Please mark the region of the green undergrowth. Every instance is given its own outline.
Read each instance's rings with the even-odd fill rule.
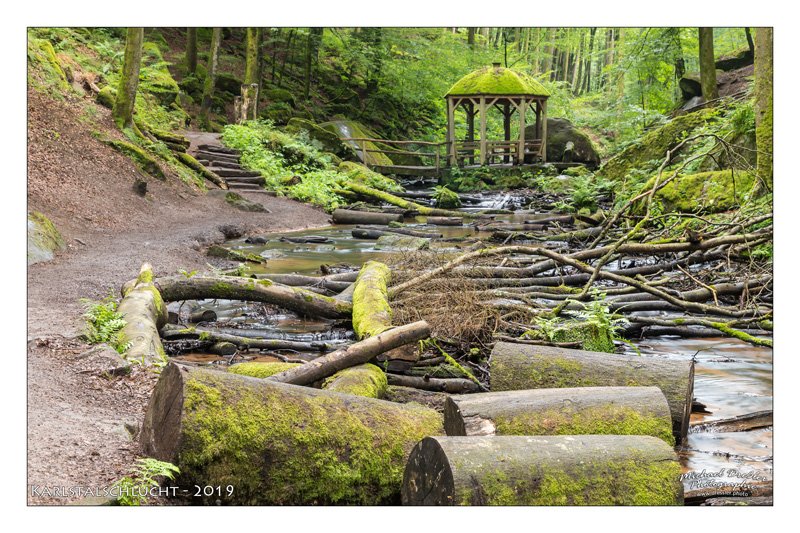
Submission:
[[[289,133],[279,130],[269,121],[251,121],[244,124],[226,126],[221,139],[226,146],[239,150],[243,167],[260,172],[264,176],[267,188],[294,199],[320,206],[329,211],[348,203],[341,193],[349,180],[357,179],[382,190],[402,190],[396,182],[380,174],[366,170],[363,166],[349,162],[341,163],[336,155],[321,151],[309,137],[305,129]]]
[[[95,301],[85,298],[79,300],[84,309],[83,317],[86,322],[83,335],[86,341],[90,344],[106,343],[115,349],[119,354],[124,354],[131,345],[121,331],[127,325],[122,315],[117,311],[118,303],[112,294],[99,301]]]

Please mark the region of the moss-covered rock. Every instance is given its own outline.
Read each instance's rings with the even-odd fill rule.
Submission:
[[[279,126],[286,125],[294,116],[293,110],[289,104],[283,102],[279,102],[268,105],[261,113],[261,116]]]
[[[674,211],[692,213],[712,213],[726,211],[734,208],[746,200],[753,187],[755,177],[752,172],[742,171],[723,170],[683,175],[676,178],[656,193],[656,200],[660,202],[667,211]],[[655,176],[644,185],[642,191],[650,190],[655,185]],[[641,202],[634,208],[640,212],[644,209],[645,202]]]
[[[568,143],[572,143],[572,151],[571,158],[572,162],[580,162],[595,167],[600,164],[600,157],[597,148],[589,136],[576,127],[568,120],[564,118],[547,118],[547,161],[556,162],[562,161]],[[526,128],[526,137],[535,138],[535,125],[531,125]]]
[[[702,110],[677,117],[664,125],[646,134],[637,142],[629,146],[605,163],[600,169],[598,173],[607,179],[618,180],[625,178],[629,171],[642,167],[656,160],[662,160],[666,155],[667,150],[673,148],[684,139],[695,129],[706,124],[713,114],[713,110]]]
[[[261,204],[248,200],[237,193],[231,191],[225,192],[225,201],[235,208],[243,211],[254,212],[265,212],[266,208]]]
[[[227,370],[232,373],[251,377],[262,378],[267,378],[271,376],[285,371],[295,367],[300,366],[300,363],[266,362],[246,362],[233,365]]]
[[[393,234],[380,236],[376,242],[375,249],[391,251],[414,251],[427,249],[430,244],[430,239],[426,238],[417,237],[398,234]]]
[[[294,96],[290,91],[284,89],[276,88],[271,89],[264,90],[264,95],[265,99],[272,103],[285,103],[294,108],[296,104]]]
[[[213,245],[208,248],[207,253],[208,256],[234,261],[245,262],[262,263],[267,262],[265,258],[259,255],[241,250],[238,250],[218,245]]]
[[[70,90],[71,86],[51,44],[47,39],[36,39],[28,39],[27,54],[29,64],[40,72],[45,87],[54,87],[62,91],[66,92]]]
[[[179,86],[182,91],[193,98],[195,101],[199,101],[202,97],[203,85],[203,78],[196,74],[186,76],[179,82]]]
[[[105,85],[99,92],[96,97],[97,102],[101,105],[109,109],[113,109],[114,104],[116,97],[116,89],[110,85]]]
[[[43,214],[39,212],[33,211],[28,213],[27,220],[27,265],[52,260],[55,252],[66,248],[64,240],[62,236],[53,223]]]
[[[340,160],[354,161],[358,161],[358,157],[353,147],[345,143],[334,133],[308,120],[297,118],[292,118],[288,122],[285,128],[286,132],[294,134],[305,132],[312,141],[321,145],[321,150],[335,154]]]
[[[575,321],[566,323],[565,325],[556,329],[553,334],[552,341],[558,343],[579,342],[581,349],[589,351],[612,353],[615,351],[613,341],[608,331],[599,327],[592,323]]]
[[[168,68],[168,64],[164,59],[162,55],[161,50],[157,44],[152,42],[145,42],[142,46],[142,67],[140,71],[140,82],[142,85],[142,89],[156,97],[162,106],[168,106],[176,101],[180,89],[177,83],[172,76]]]
[[[243,81],[230,73],[222,72],[218,72],[215,81],[215,88],[222,92],[226,92],[234,96],[240,94],[241,88]]]
[[[376,139],[380,137],[374,132],[361,123],[356,121],[342,119],[320,124],[321,127],[331,132],[340,138],[365,138]],[[359,159],[369,165],[388,166],[394,165],[392,159],[385,154],[372,151],[380,148],[374,143],[369,141],[363,142],[351,141],[347,141],[356,152]],[[366,146],[366,154],[362,153],[362,145]]]
[[[458,194],[446,187],[437,187],[433,196],[435,201],[436,207],[446,209],[455,209],[461,207],[462,204]]]
[[[340,371],[325,380],[322,387],[331,391],[360,396],[374,398],[382,398],[386,392],[388,385],[387,378],[384,372],[378,367],[372,364],[367,363],[346,369]]]

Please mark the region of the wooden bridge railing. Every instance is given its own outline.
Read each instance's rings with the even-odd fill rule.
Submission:
[[[362,154],[362,159],[367,167],[384,165],[370,164],[368,154],[374,153],[385,154],[392,160],[392,155],[413,158],[411,162],[428,163],[428,165],[405,165],[395,164],[391,166],[401,168],[423,166],[432,167],[438,173],[446,159],[446,143],[442,142],[390,140],[367,138],[342,138],[341,140],[349,143]],[[417,150],[404,149],[410,146],[422,147]]]

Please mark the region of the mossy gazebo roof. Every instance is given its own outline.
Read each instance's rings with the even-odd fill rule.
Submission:
[[[446,96],[495,95],[519,95],[549,97],[550,93],[542,84],[526,74],[498,66],[487,66],[472,72],[464,76],[451,87]]]

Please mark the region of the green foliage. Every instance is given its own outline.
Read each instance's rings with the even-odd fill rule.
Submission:
[[[112,489],[117,496],[117,504],[124,506],[138,506],[147,503],[148,495],[150,490],[159,486],[163,478],[173,480],[180,471],[178,467],[168,462],[161,461],[151,458],[143,458],[138,460],[132,473],[121,478],[113,484]]]
[[[617,314],[611,313],[606,302],[606,294],[597,290],[593,290],[592,294],[593,298],[589,303],[580,302],[584,309],[573,314],[578,318],[597,327],[602,331],[606,332],[612,337],[616,338],[622,328],[629,324],[628,320]]]
[[[461,201],[457,194],[446,187],[440,186],[435,186],[433,190],[433,198],[438,208],[451,209],[462,207]]]
[[[79,300],[84,309],[83,317],[86,322],[84,337],[89,344],[95,344],[106,343],[113,347],[120,354],[125,353],[130,346],[130,342],[125,338],[121,330],[127,324],[121,314],[117,312],[117,302],[112,294],[102,300],[96,301],[84,298]]]

